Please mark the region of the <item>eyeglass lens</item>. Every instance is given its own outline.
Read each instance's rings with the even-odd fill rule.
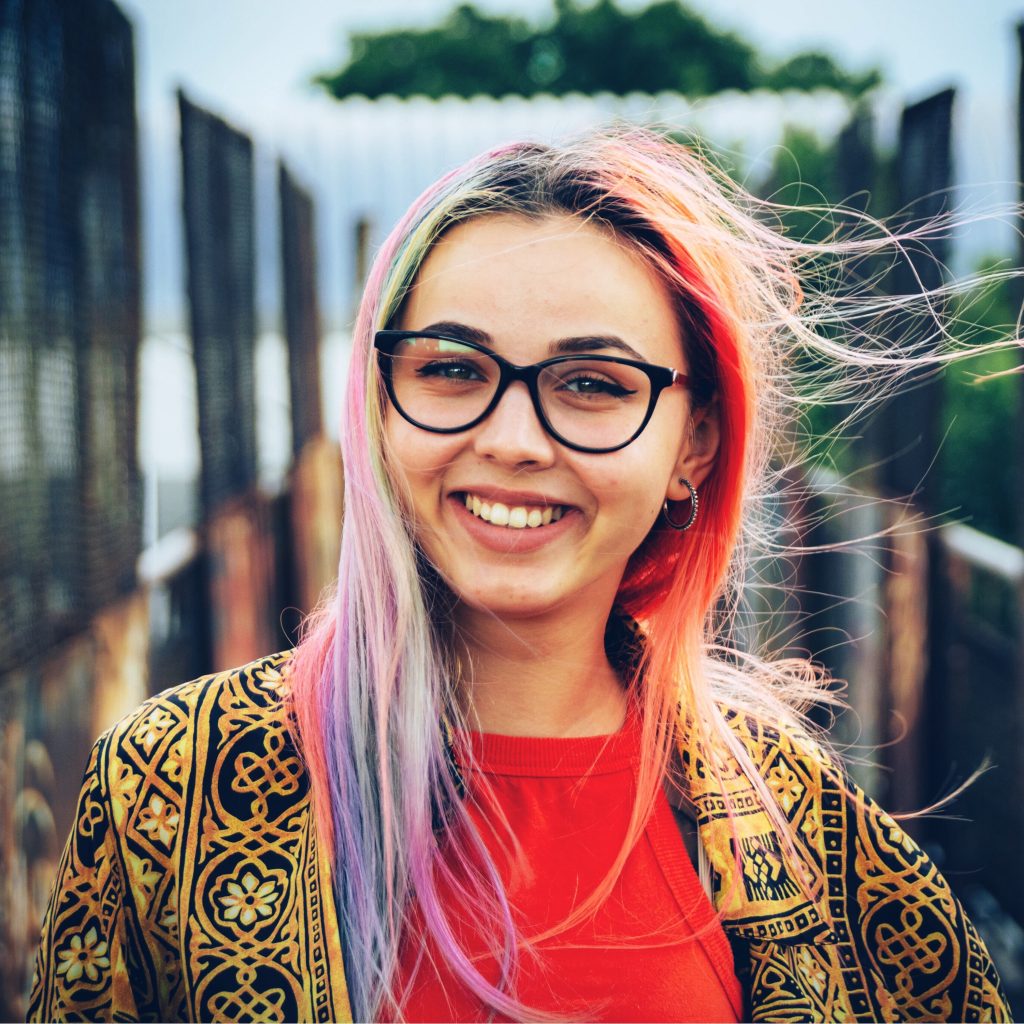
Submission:
[[[538,377],[537,388],[543,413],[553,431],[571,444],[589,448],[609,448],[625,443],[640,429],[649,408],[651,381],[643,369],[580,355],[544,368]],[[412,336],[398,341],[390,355],[391,380],[395,400],[405,415],[427,428],[456,430],[472,423],[487,409],[500,383],[501,367],[492,356],[453,340]]]

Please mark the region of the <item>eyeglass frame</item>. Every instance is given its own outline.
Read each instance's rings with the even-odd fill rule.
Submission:
[[[674,386],[691,387],[691,376],[672,368],[623,357],[580,353],[559,355],[528,365],[515,364],[482,345],[468,340],[432,331],[406,331],[386,329],[375,332],[374,346],[378,354],[378,363],[389,399],[396,410],[408,423],[432,433],[452,434],[465,432],[480,424],[492,413],[511,384],[519,380],[526,384],[534,410],[544,430],[559,443],[571,450],[591,454],[605,454],[621,450],[637,439],[649,423],[661,394],[666,388]],[[647,410],[638,428],[627,440],[615,446],[595,448],[573,443],[562,436],[554,429],[544,412],[539,392],[538,379],[541,372],[552,365],[578,360],[595,361],[629,366],[644,372],[650,381],[651,387]],[[493,359],[499,367],[499,379],[494,394],[483,412],[467,424],[456,427],[432,427],[416,420],[403,407],[396,397],[389,358],[400,340],[407,338],[423,338],[451,342],[479,352]]]

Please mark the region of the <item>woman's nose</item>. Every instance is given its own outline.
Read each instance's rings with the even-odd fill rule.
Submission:
[[[539,419],[527,386],[524,382],[518,381],[510,385],[491,414],[475,428],[474,448],[479,456],[514,465],[548,466],[554,461],[556,454],[555,442],[546,431]]]

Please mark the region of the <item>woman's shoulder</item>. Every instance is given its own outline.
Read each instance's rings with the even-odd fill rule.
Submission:
[[[684,749],[683,754],[691,795],[704,798],[707,817],[727,816],[725,803],[731,804],[729,814],[744,808],[752,813],[763,807],[758,792],[760,780],[789,820],[797,823],[806,838],[816,838],[816,832],[803,819],[819,819],[825,807],[832,807],[837,799],[858,792],[846,775],[840,762],[827,747],[808,731],[767,719],[750,711],[720,708],[725,725],[734,745],[732,752],[720,741],[704,748],[713,751],[706,757],[694,757]],[[749,760],[753,773],[743,767],[735,755],[737,745]]]
[[[293,653],[286,650],[225,671],[208,674],[157,693],[115,723],[96,740],[87,768],[85,787],[106,810],[116,841],[151,842],[167,853],[168,864],[173,861],[190,827],[209,817],[249,820],[254,803],[264,803],[268,787],[283,790],[292,805],[301,803],[307,789],[301,762],[291,742],[284,701]]]
[[[151,767],[162,760],[181,756],[182,745],[201,741],[207,746],[215,746],[230,738],[245,723],[251,728],[276,729],[283,727],[285,714],[283,699],[287,692],[293,651],[287,650],[260,658],[239,667],[204,675],[170,687],[150,697],[110,726],[99,738],[95,747],[102,753],[116,748],[130,753],[134,761]]]
[[[780,811],[791,845],[789,850],[806,863],[802,872],[808,879],[831,879],[833,884],[826,903],[833,922],[847,915],[851,898],[866,907],[876,884],[883,884],[890,895],[927,895],[925,899],[944,906],[951,897],[947,883],[901,823],[854,781],[840,758],[813,735],[797,728],[766,722],[752,714],[726,714],[731,731],[741,743],[766,791]],[[750,777],[733,765],[730,771],[717,776],[715,787],[731,801],[733,811],[747,812],[770,837],[764,841],[784,860],[787,843],[780,841],[775,823],[764,814],[763,804]],[[728,822],[724,808],[718,816]]]
[[[768,762],[781,759],[831,771],[838,770],[837,760],[809,730],[790,723],[781,723],[744,709],[722,709],[724,719],[732,732],[755,761]]]

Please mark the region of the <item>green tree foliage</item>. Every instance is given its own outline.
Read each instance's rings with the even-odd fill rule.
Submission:
[[[545,25],[533,25],[521,18],[487,15],[469,4],[460,4],[436,27],[353,34],[349,61],[338,70],[320,75],[314,80],[339,99],[351,95],[378,96],[519,95],[611,92],[615,93],[677,91],[693,97],[729,90],[834,88],[856,97],[879,82],[879,74],[873,70],[857,75],[842,71],[829,56],[819,53],[800,54],[774,66],[766,66],[751,44],[736,34],[717,29],[677,0],[660,0],[641,10],[623,10],[612,0],[596,0],[588,6],[578,0],[555,0],[555,17]]]
[[[789,89],[808,90],[819,88],[829,88],[853,96],[860,96],[881,84],[881,73],[873,68],[859,74],[847,72],[840,68],[829,54],[813,51],[795,55],[766,72],[762,84],[766,88],[778,91]]]
[[[953,367],[944,376],[943,424],[945,439],[939,465],[943,508],[964,517],[972,527],[1012,543],[1020,543],[1015,493],[1021,469],[1014,440],[1022,418],[1020,373],[991,376],[1020,366],[1020,353],[1010,350],[990,354]],[[979,344],[1014,336],[1019,303],[1014,301],[1014,283],[1002,282],[996,286],[979,289],[960,302],[955,329],[970,336],[972,343]],[[981,270],[992,269],[991,262]]]

